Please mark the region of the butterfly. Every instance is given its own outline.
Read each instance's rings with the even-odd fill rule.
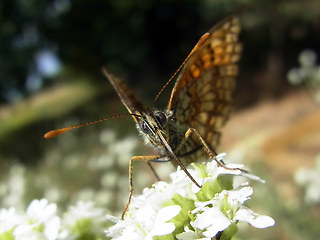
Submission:
[[[242,46],[238,39],[240,31],[240,25],[238,19],[234,17],[228,17],[216,25],[209,31],[202,36],[178,70],[157,95],[156,99],[177,73],[179,74],[170,96],[167,109],[163,111],[150,109],[140,102],[129,87],[122,81],[103,68],[103,72],[113,86],[125,107],[136,123],[137,129],[150,145],[156,149],[157,154],[148,156],[133,156],[129,163],[129,176],[130,190],[129,199],[122,215],[122,220],[128,208],[133,194],[132,167],[134,161],[146,161],[156,176],[157,175],[150,162],[158,162],[171,161],[175,166],[179,166],[194,183],[200,188],[200,186],[185,167],[192,162],[203,161],[209,157],[216,160],[218,165],[227,168],[224,164],[215,159],[215,150],[219,142],[220,136],[220,128],[225,124],[232,110],[232,96],[235,86],[235,78],[238,73],[237,63],[241,56]],[[46,134],[46,138],[54,137],[71,129],[88,125],[109,119],[110,117],[83,124],[51,131]]]

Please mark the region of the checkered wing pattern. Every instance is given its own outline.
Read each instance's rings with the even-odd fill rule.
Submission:
[[[235,78],[238,72],[238,67],[236,63],[239,61],[242,50],[242,46],[238,41],[238,36],[240,31],[240,27],[238,19],[231,17],[224,20],[214,27],[209,32],[210,35],[208,40],[202,48],[190,57],[179,76],[171,94],[171,97],[168,106],[168,111],[172,111],[173,115],[180,126],[188,126],[196,129],[212,150],[215,150],[219,140],[219,130],[227,120],[232,109],[232,95],[235,84]],[[189,145],[196,146],[191,142],[199,141],[193,136],[189,141]],[[185,148],[180,154],[191,149]],[[190,158],[187,163],[195,160]]]

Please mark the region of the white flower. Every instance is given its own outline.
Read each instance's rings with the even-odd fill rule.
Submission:
[[[244,206],[242,206],[237,212],[234,218],[234,220],[244,221],[257,228],[266,228],[274,225],[275,223],[275,222],[271,217],[263,215],[260,215],[247,208]]]
[[[287,77],[290,83],[294,85],[301,84],[303,81],[308,88],[314,94],[314,98],[318,103],[320,100],[320,66],[316,64],[317,56],[315,51],[307,49],[301,52],[298,58],[299,60],[300,66],[296,68],[290,69],[287,74]]]
[[[175,229],[175,225],[171,222],[168,223],[167,220],[168,221],[177,215],[178,215],[181,210],[181,207],[177,205],[173,205],[171,206],[165,207],[161,209],[160,210],[156,216],[152,230],[150,231],[150,235],[153,236],[159,236],[166,235],[172,233]]]
[[[47,220],[52,218],[55,215],[57,208],[56,204],[48,204],[48,200],[46,199],[42,199],[40,200],[33,200],[29,205],[27,208],[26,213],[27,215],[32,221],[41,223],[47,221]]]
[[[74,206],[70,206],[68,211],[65,215],[62,220],[63,228],[61,236],[68,236],[74,238],[76,238],[84,234],[90,233],[92,236],[96,236],[100,235],[101,227],[104,221],[104,216],[105,214],[103,209],[97,208],[95,207],[93,202],[86,202],[80,201]]]
[[[297,85],[303,82],[304,81],[304,77],[302,72],[300,68],[293,68],[289,70],[287,74],[287,78],[290,83],[294,85]]]
[[[304,67],[311,67],[315,65],[317,59],[317,55],[316,54],[313,50],[307,49],[303,51],[302,51],[299,56],[299,63]]]
[[[202,212],[195,217],[197,217],[195,221],[190,223],[193,227],[202,231],[205,237],[213,238],[217,233],[223,231],[233,223],[237,223],[238,220],[247,222],[253,226],[257,228],[264,228],[269,227],[274,225],[274,220],[267,216],[259,215],[242,205],[244,202],[249,199],[249,197],[253,192],[252,187],[244,187],[237,190],[229,190],[231,191],[224,190],[220,193],[215,196],[212,200],[205,202],[196,202],[197,208],[192,211],[193,215],[199,212]]]
[[[311,169],[302,168],[298,170],[295,174],[295,181],[301,186],[305,187],[305,202],[309,204],[316,204],[320,202],[320,177],[319,179],[320,171],[320,154],[316,159],[316,164],[315,168]]]
[[[130,239],[135,240],[142,239],[151,240],[153,236],[161,236],[166,235],[172,233],[175,229],[175,225],[168,221],[180,213],[181,207],[176,205],[168,206],[163,208],[157,212],[152,208],[150,204],[147,203],[134,211],[134,210],[123,220],[117,221],[119,220],[108,215],[108,219],[117,223],[108,229],[109,230],[105,232],[108,237],[112,237],[112,239],[123,240]]]
[[[218,234],[227,234],[227,239],[230,239],[237,231],[237,222],[244,221],[258,228],[264,228],[274,225],[274,220],[268,216],[258,215],[243,205],[245,201],[249,199],[254,190],[246,184],[243,184],[234,188],[232,180],[234,176],[240,176],[264,182],[256,176],[246,173],[240,170],[232,170],[217,166],[216,162],[214,161],[205,164],[193,164],[194,169],[187,169],[198,183],[202,184],[202,189],[198,188],[186,175],[179,167],[176,172],[170,175],[172,183],[158,182],[150,189],[144,189],[143,194],[137,197],[133,197],[130,205],[124,220],[119,220],[109,215],[108,219],[116,223],[106,231],[107,236],[117,240],[128,239],[152,239],[152,237],[168,235],[170,239],[175,238],[182,240],[197,239],[210,239],[214,237]],[[216,157],[222,163],[222,158],[226,155],[221,154]],[[244,166],[238,164],[231,167],[240,168]]]
[[[60,227],[60,218],[56,214],[56,204],[48,204],[48,202],[45,198],[40,200],[33,200],[29,205],[26,211],[26,218],[24,222],[15,228],[13,234],[16,240],[38,239],[38,236],[42,236],[43,239],[52,240],[57,239]]]
[[[206,207],[202,209],[204,211],[200,214],[198,214],[196,220],[193,222],[191,222],[192,227],[204,231],[203,234],[206,237],[210,238],[215,237],[217,233],[226,229],[231,223],[231,222],[221,211],[218,207],[214,207],[210,208]]]
[[[0,239],[9,240],[55,240],[94,239],[102,239],[103,235],[103,228],[105,225],[105,214],[103,210],[94,207],[93,203],[89,202],[78,202],[76,206],[70,207],[68,212],[61,222],[59,217],[56,214],[56,204],[49,204],[45,198],[40,200],[33,200],[29,205],[24,214],[17,214],[14,208],[0,210]]]
[[[0,235],[3,233],[8,232],[15,228],[17,225],[21,224],[24,220],[22,216],[16,213],[16,212],[15,208],[12,207],[8,209],[1,209],[0,212]]]
[[[199,234],[195,232],[194,231],[189,229],[190,228],[186,226],[184,229],[184,232],[181,233],[176,235],[176,238],[179,240],[211,240],[211,238],[209,238],[203,237],[201,233]]]
[[[107,216],[108,219],[117,223],[106,231],[107,236],[112,238],[121,240],[128,239],[152,239],[153,236],[165,235],[171,233],[176,229],[173,223],[168,223],[168,221],[177,215],[180,211],[182,207],[175,205],[162,207],[162,203],[169,201],[174,193],[176,188],[181,182],[178,181],[172,184],[168,184],[164,182],[160,181],[151,189],[145,188],[142,195],[134,197],[124,220],[119,220],[111,216]],[[179,174],[177,176],[179,179]]]

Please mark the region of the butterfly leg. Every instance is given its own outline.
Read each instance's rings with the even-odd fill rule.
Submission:
[[[127,203],[121,216],[122,221],[126,212],[127,211],[131,201],[132,196],[134,191],[133,186],[132,172],[133,166],[133,162],[136,161],[140,161],[147,162],[148,164],[151,168],[154,173],[155,173],[155,171],[153,167],[151,166],[150,161],[161,157],[161,155],[153,155],[149,156],[133,156],[130,161],[129,164],[129,185],[130,189],[129,198]],[[156,177],[158,177],[157,174]]]
[[[151,161],[150,159],[147,163],[150,168],[152,171],[157,180],[160,181],[161,180],[157,173],[156,172],[154,168],[151,164],[152,159]]]
[[[218,165],[219,166],[224,168],[228,170],[239,170],[243,172],[248,172],[244,170],[239,168],[230,168],[225,166],[222,162],[217,160],[216,157],[217,154],[211,150],[205,141],[202,137],[198,132],[197,130],[193,128],[189,128],[185,134],[185,138],[181,141],[177,148],[177,149],[182,147],[183,145],[191,135],[193,133],[197,136],[203,146],[209,157],[214,159]]]

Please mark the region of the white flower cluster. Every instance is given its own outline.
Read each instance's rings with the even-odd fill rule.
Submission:
[[[103,223],[105,219],[103,210],[94,207],[92,202],[78,202],[76,206],[72,206],[68,212],[62,218],[57,215],[57,208],[56,204],[50,203],[45,199],[33,200],[27,208],[25,213],[17,213],[14,208],[4,209],[0,209],[0,239],[3,240],[41,240],[65,240],[81,238],[81,236],[91,236],[91,239],[96,239],[101,236]]]
[[[293,68],[288,71],[287,77],[290,83],[294,85],[301,84],[299,83],[305,82],[306,86],[311,90],[314,92],[316,101],[320,101],[320,66],[316,64],[317,57],[316,53],[312,50],[307,49],[301,52],[298,58],[300,65],[300,67]]]
[[[302,168],[297,171],[295,175],[295,182],[301,186],[305,187],[305,202],[309,204],[318,204],[320,201],[320,177],[319,179],[320,173],[320,155],[318,155],[316,159],[316,164],[315,168],[311,169]]]
[[[194,169],[189,169],[189,171],[196,181],[202,184],[201,190],[192,182],[179,167],[176,173],[171,174],[172,183],[158,182],[150,189],[146,188],[140,196],[134,197],[126,215],[124,221],[109,215],[109,219],[116,223],[106,231],[107,236],[115,240],[130,239],[134,240],[143,239],[178,239],[182,240],[197,239],[211,239],[219,234],[226,239],[230,239],[237,231],[237,222],[244,221],[257,228],[266,228],[274,225],[274,220],[267,216],[257,214],[243,205],[249,198],[253,192],[252,188],[246,182],[238,186],[233,186],[233,176],[239,176],[259,180],[256,176],[246,174],[239,170],[229,170],[217,166],[216,162],[213,161],[206,164],[193,164]],[[236,168],[243,166],[237,165],[226,166]],[[217,159],[221,160],[224,155],[220,154]]]

